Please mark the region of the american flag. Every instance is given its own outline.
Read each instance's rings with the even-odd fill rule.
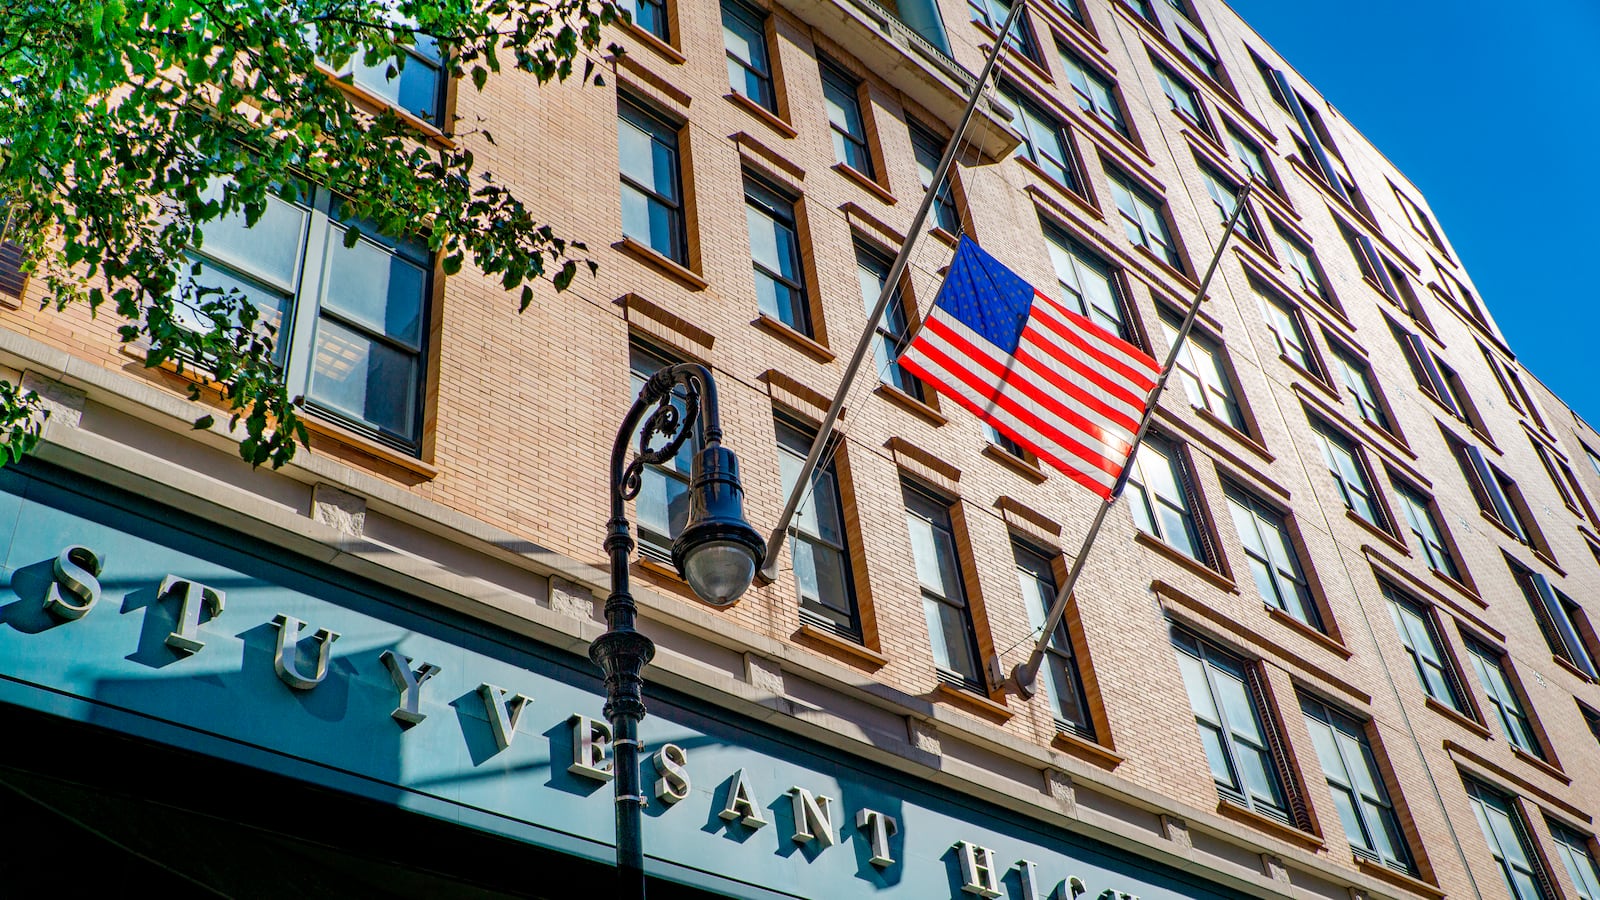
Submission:
[[[1037,290],[964,236],[929,316],[898,360],[907,370],[967,408],[1027,450],[1106,499],[1128,461],[1131,444],[1148,397],[1160,373],[1160,364],[1137,348]]]

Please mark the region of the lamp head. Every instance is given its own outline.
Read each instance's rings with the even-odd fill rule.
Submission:
[[[673,544],[671,560],[698,597],[711,605],[720,607],[732,605],[748,589],[765,554],[765,541],[746,520],[743,513],[743,490],[739,479],[736,455],[713,441],[698,453],[694,461],[689,489],[690,506],[688,522]]]

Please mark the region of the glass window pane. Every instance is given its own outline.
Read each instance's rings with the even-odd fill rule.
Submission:
[[[269,195],[262,215],[253,226],[246,227],[246,216],[240,212],[207,224],[197,248],[206,255],[227,263],[240,271],[280,290],[293,292],[297,287],[297,276],[309,215],[306,208]],[[205,191],[207,198],[220,199],[220,188]]]
[[[414,347],[419,344],[424,294],[428,273],[421,267],[372,242],[362,239],[352,247],[345,247],[343,241],[344,229],[335,225],[330,244],[324,307],[376,332]]]
[[[365,337],[324,317],[318,324],[310,392],[311,398],[334,409],[393,433],[408,436],[413,434],[419,372],[417,358]]]

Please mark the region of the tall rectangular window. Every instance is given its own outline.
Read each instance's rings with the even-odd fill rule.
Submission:
[[[1364,724],[1318,700],[1302,695],[1301,704],[1317,755],[1352,850],[1408,874],[1415,873],[1395,809],[1388,795]]]
[[[1467,714],[1464,696],[1454,667],[1449,661],[1438,634],[1434,618],[1428,608],[1384,583],[1380,583],[1382,592],[1389,602],[1390,613],[1398,634],[1406,650],[1420,685],[1429,697],[1459,713]]]
[[[1190,402],[1195,408],[1204,409],[1242,433],[1247,431],[1246,422],[1225,362],[1223,348],[1205,334],[1192,330],[1180,349],[1175,365],[1176,372]],[[1176,342],[1181,323],[1174,314],[1163,311],[1161,322],[1169,348]]]
[[[944,151],[944,142],[927,129],[913,121],[907,120],[921,187],[926,191],[932,184]],[[951,234],[959,234],[963,231],[958,209],[955,202],[951,177],[946,177],[941,184],[932,209],[935,225]]]
[[[1006,22],[1013,5],[1005,0],[968,0],[970,21],[979,22],[996,34]],[[1029,22],[1028,13],[1025,7],[1008,32],[1005,39],[1009,47],[1035,63],[1041,63],[1042,59]]]
[[[1547,820],[1557,850],[1578,893],[1579,900],[1600,900],[1600,870],[1591,851],[1592,839],[1556,822]]]
[[[665,0],[623,0],[618,5],[630,15],[636,26],[664,41],[669,40],[669,29],[666,11]]]
[[[1021,132],[1022,140],[1015,153],[1038,165],[1048,175],[1070,190],[1077,192],[1081,190],[1072,165],[1064,128],[1061,123],[1030,100],[1025,99],[1013,88],[1002,84],[1001,93],[1019,112],[1015,123]]]
[[[1252,810],[1286,822],[1292,821],[1287,793],[1273,750],[1276,735],[1269,734],[1267,721],[1260,708],[1262,700],[1244,661],[1176,628],[1171,632],[1176,655],[1214,779],[1221,796]]]
[[[619,101],[619,147],[621,178],[622,223],[624,235],[681,264],[687,262],[678,128],[623,96]]]
[[[1585,455],[1596,475],[1600,475],[1600,454],[1597,453],[1587,445],[1581,445],[1584,451]]]
[[[1543,552],[1547,552],[1542,537],[1527,512],[1525,503],[1515,482],[1497,467],[1487,461],[1481,450],[1474,445],[1449,439],[1449,443],[1478,504],[1485,515],[1504,526],[1518,540]]]
[[[757,300],[761,312],[804,334],[812,334],[809,304],[807,299],[793,202],[760,180],[746,175],[744,180],[747,228],[750,242]]]
[[[1336,373],[1346,395],[1355,405],[1362,419],[1392,434],[1392,426],[1371,377],[1370,367],[1353,352],[1330,342]]]
[[[820,66],[824,98],[836,160],[871,178],[876,176],[867,140],[865,121],[860,98],[860,81],[833,63],[822,59]]]
[[[444,126],[444,106],[449,79],[445,72],[443,56],[435,37],[415,31],[412,44],[391,57],[379,59],[369,66],[364,60],[365,50],[358,49],[337,76],[350,78],[352,83],[395,107],[436,126]],[[402,16],[392,15],[393,24],[403,27],[415,24]]]
[[[1043,670],[1047,690],[1059,728],[1092,741],[1094,733],[1077,661],[1064,618],[1058,625],[1047,644]],[[1013,539],[1012,546],[1020,586],[1031,625],[1036,629],[1042,628],[1049,609],[1056,599],[1057,587],[1049,557]]]
[[[1504,653],[1469,638],[1466,645],[1474,668],[1493,709],[1493,716],[1507,740],[1516,747],[1537,758],[1543,759],[1544,755],[1536,736],[1530,719],[1506,671]]]
[[[1054,225],[1041,221],[1047,247],[1061,292],[1060,297],[1068,308],[1084,316],[1106,330],[1126,340],[1132,340],[1119,289],[1112,270],[1101,258],[1091,253]]]
[[[1300,622],[1320,631],[1325,630],[1292,541],[1284,515],[1255,496],[1231,484],[1226,490],[1228,506],[1260,595],[1266,604],[1281,610]]]
[[[1058,48],[1062,65],[1080,108],[1095,115],[1116,131],[1124,136],[1130,136],[1127,124],[1115,95],[1113,82],[1069,50]]]
[[[1276,191],[1276,187],[1266,163],[1262,150],[1255,142],[1242,136],[1231,127],[1228,131],[1230,145],[1244,167],[1256,180],[1262,186]]]
[[[1431,569],[1459,581],[1462,576],[1436,517],[1432,501],[1407,483],[1397,480],[1393,482],[1408,529]]]
[[[1281,355],[1305,372],[1317,376],[1320,372],[1314,361],[1308,340],[1302,327],[1298,310],[1286,302],[1257,288],[1256,293],[1260,310]]]
[[[1385,518],[1365,466],[1355,445],[1350,439],[1322,423],[1314,423],[1314,431],[1326,465],[1347,508],[1366,522],[1381,529],[1387,530]]]
[[[1237,197],[1237,188],[1229,178],[1221,174],[1209,165],[1202,164],[1201,169],[1207,191],[1218,213],[1218,221],[1225,223],[1232,217],[1238,206]],[[1251,242],[1260,244],[1260,237],[1247,203],[1245,210],[1240,214],[1236,230]]]
[[[683,443],[672,459],[646,466],[641,474],[641,487],[636,499],[640,552],[660,561],[670,560],[672,541],[686,524],[689,504],[688,485],[694,455],[698,448],[698,436]],[[637,398],[650,376],[677,362],[650,348],[634,342],[630,347],[630,379],[633,398]],[[686,396],[681,389],[674,389],[673,405],[686,415]],[[637,434],[629,441],[637,446]]]
[[[968,689],[982,691],[984,683],[974,625],[963,585],[948,502],[904,481],[902,485],[913,553],[934,660],[942,679]]]
[[[414,238],[397,239],[384,235],[374,223],[353,219],[340,196],[320,186],[304,186],[295,201],[269,195],[263,215],[251,226],[242,211],[205,226],[203,243],[186,251],[182,268],[183,290],[237,291],[258,310],[260,323],[276,329],[274,359],[283,366],[291,395],[304,395],[308,408],[368,437],[415,455],[420,450],[432,257],[425,243]],[[345,238],[352,227],[361,235],[349,244]],[[185,325],[201,326],[199,320],[183,316]]]
[[[897,288],[877,326],[874,344],[874,365],[881,381],[896,388],[917,399],[924,399],[923,384],[899,365],[898,358],[908,341],[909,324],[901,291]],[[869,312],[877,302],[891,268],[890,261],[869,248],[856,244],[859,283],[864,304]]]
[[[1312,255],[1311,249],[1298,239],[1287,234],[1280,225],[1274,228],[1274,240],[1275,248],[1282,260],[1294,274],[1293,281],[1301,286],[1306,292],[1325,300],[1329,299],[1319,267]]]
[[[1170,107],[1185,119],[1205,133],[1210,134],[1211,130],[1202,110],[1198,95],[1190,85],[1163,65],[1155,62],[1155,70],[1163,92],[1169,101]]]
[[[1567,508],[1578,515],[1594,519],[1593,511],[1574,474],[1566,462],[1540,440],[1530,433],[1529,439],[1549,478]]]
[[[1591,678],[1597,677],[1592,653],[1579,626],[1587,621],[1582,608],[1563,592],[1553,586],[1545,575],[1532,571],[1518,563],[1509,560],[1513,575],[1552,653],[1582,671]]]
[[[827,465],[819,465],[811,477],[810,487],[796,511],[790,531],[795,579],[800,601],[802,621],[856,641],[862,638],[860,618],[852,581],[835,463],[829,453]],[[785,497],[792,492],[814,437],[780,418],[776,424],[780,473]]]
[[[1190,482],[1187,470],[1177,445],[1163,438],[1151,436],[1145,440],[1132,460],[1128,483],[1129,507],[1137,527],[1188,556],[1204,563],[1210,562],[1190,499]]]
[[[1122,219],[1125,233],[1132,243],[1145,247],[1174,268],[1182,270],[1183,266],[1162,211],[1162,203],[1115,173],[1110,173],[1110,184],[1115,202]]]
[[[727,68],[731,90],[775,114],[777,110],[771,65],[766,35],[766,14],[738,0],[721,0],[721,12]]]
[[[1488,846],[1498,866],[1511,900],[1550,900],[1540,884],[1543,879],[1532,851],[1525,824],[1510,797],[1467,778],[1464,785]]]
[[[1410,224],[1416,232],[1442,253],[1445,253],[1442,240],[1430,217],[1421,208],[1419,204],[1399,188],[1391,184],[1392,189]]]

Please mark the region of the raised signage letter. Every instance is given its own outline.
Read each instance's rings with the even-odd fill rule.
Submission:
[[[655,797],[665,805],[672,805],[687,798],[691,789],[690,779],[686,770],[687,761],[685,751],[676,744],[667,743],[652,755],[652,760],[656,769],[660,776],[655,783]]]
[[[1087,893],[1088,888],[1084,881],[1079,877],[1075,875],[1069,877],[1059,890],[1057,896],[1062,900],[1073,900],[1083,894]]]
[[[611,761],[607,756],[607,749],[612,738],[610,726],[604,721],[594,720],[579,714],[575,714],[568,719],[572,727],[572,748],[574,761],[568,768],[569,773],[601,781],[610,781],[613,776]]]
[[[202,606],[206,607],[213,619],[222,613],[225,602],[225,592],[168,573],[163,580],[158,590],[158,597],[165,597],[174,592],[181,592],[181,598],[176,630],[166,637],[165,642],[173,651],[186,656],[197,652],[204,647],[204,642],[197,637]]]
[[[1022,891],[1023,900],[1038,900],[1038,896],[1036,884],[1037,879],[1036,864],[1027,860],[1022,860],[1017,863]]]
[[[499,750],[504,750],[510,747],[515,736],[518,723],[527,704],[532,702],[532,698],[519,693],[506,698],[508,691],[487,683],[481,683],[478,691],[484,702],[489,721]]]
[[[719,813],[719,817],[727,821],[740,820],[747,828],[758,829],[767,825],[767,821],[760,814],[760,809],[753,797],[753,793],[745,770],[741,768],[735,772],[731,779],[726,801],[723,808]]]
[[[310,690],[323,681],[327,674],[332,643],[339,638],[339,634],[328,629],[318,628],[311,637],[319,645],[314,677],[307,677],[300,673],[297,664],[297,654],[301,630],[305,623],[291,616],[279,613],[271,620],[278,628],[274,665],[276,673],[285,684],[296,690]]]
[[[102,570],[102,561],[94,551],[87,547],[75,545],[62,550],[53,563],[53,580],[46,591],[43,608],[61,620],[75,620],[84,616],[100,598],[101,590],[97,577]],[[63,596],[63,592],[73,599]]]
[[[391,716],[404,726],[418,724],[426,718],[426,714],[420,711],[420,686],[440,671],[440,667],[429,663],[424,663],[413,671],[411,667],[411,658],[398,655],[392,651],[387,650],[382,653],[380,658],[389,671],[393,683],[400,692],[400,704],[391,712]]]
[[[1099,900],[1140,900],[1137,896],[1124,892],[1111,889],[1106,889],[1100,896]]]
[[[959,849],[963,882],[962,888],[963,892],[986,898],[995,898],[1001,896],[999,874],[994,867],[993,850],[960,840],[955,846]]]
[[[799,787],[792,787],[789,792],[792,798],[795,831],[791,838],[797,843],[804,844],[818,839],[824,847],[832,847],[837,841],[831,815],[831,798],[820,795],[813,796],[809,791]]]
[[[882,868],[894,865],[894,859],[890,856],[889,837],[898,832],[898,824],[895,818],[874,810],[863,808],[857,811],[856,822],[857,829],[868,830],[871,851],[870,864]]]

